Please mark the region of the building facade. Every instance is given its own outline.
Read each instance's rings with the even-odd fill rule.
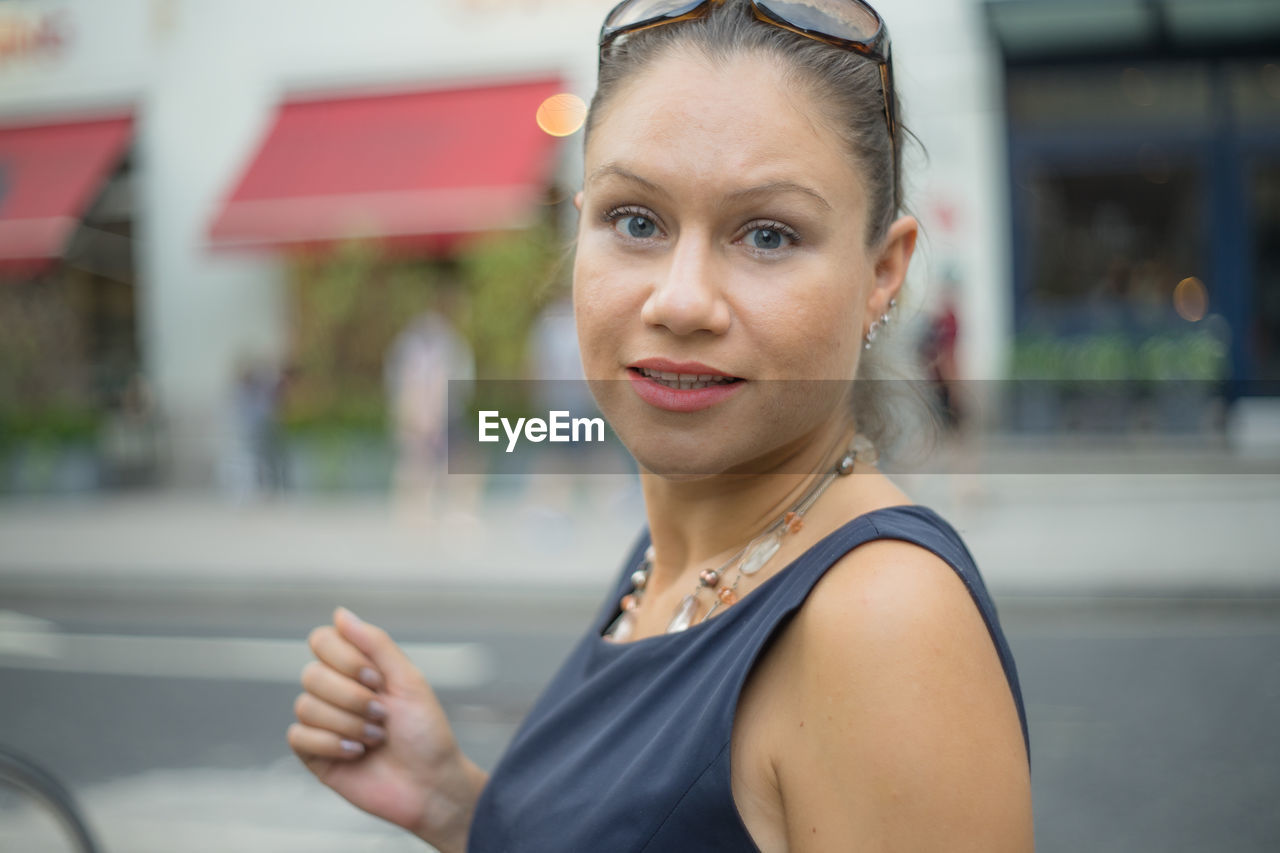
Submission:
[[[28,289],[78,276],[122,289],[116,313],[96,308],[95,325],[125,324],[121,374],[135,362],[166,425],[168,482],[196,485],[211,480],[231,380],[244,357],[282,358],[289,344],[285,239],[224,239],[228,205],[247,200],[246,180],[285,114],[299,105],[551,80],[589,101],[595,78],[595,36],[612,0],[369,0],[363,3],[263,0],[12,0],[0,5],[0,149],[24,129],[105,121],[127,129],[124,142],[93,148],[100,159],[92,194],[52,217],[63,223],[34,246],[4,244],[28,223],[6,206],[5,187],[20,185],[0,167],[0,278]],[[908,201],[926,228],[904,311],[922,318],[943,286],[953,287],[961,324],[957,347],[962,376],[992,379],[1008,376],[1021,337],[1111,330],[1120,298],[1126,318],[1150,306],[1161,334],[1181,323],[1225,324],[1233,379],[1276,377],[1276,327],[1277,69],[1254,36],[1246,59],[1223,64],[1242,37],[1220,32],[1209,55],[1177,55],[1170,39],[1116,44],[1116,3],[1085,5],[1047,0],[882,0],[877,6],[891,26],[905,123],[923,145],[907,150]],[[545,184],[573,190],[581,183],[581,136],[558,141]],[[51,255],[47,264],[17,264],[23,252]],[[1265,5],[1232,0],[1255,22]]]

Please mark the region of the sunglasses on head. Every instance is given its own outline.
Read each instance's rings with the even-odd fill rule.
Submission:
[[[893,84],[888,31],[878,13],[869,5],[859,0],[751,0],[751,7],[756,18],[764,22],[828,44],[857,52],[878,64],[881,78],[885,117],[889,133],[891,156],[896,167],[896,118],[893,106]],[[722,4],[725,0],[623,0],[609,12],[600,31],[599,44],[601,65],[609,45],[622,35],[662,25],[706,16],[713,6]]]

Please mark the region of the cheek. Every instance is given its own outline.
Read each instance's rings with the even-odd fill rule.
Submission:
[[[610,275],[608,264],[594,262],[592,254],[580,252],[575,261],[573,275],[573,303],[583,364],[588,376],[593,375],[593,368],[608,360],[612,352],[604,344],[611,340],[617,340],[619,327],[626,317],[625,292],[621,282],[616,280],[616,274]]]
[[[754,326],[761,331],[757,342],[761,348],[771,351],[771,359],[783,375],[830,379],[852,378],[859,349],[859,320],[856,282],[846,279],[818,284],[809,279],[807,287],[790,290],[765,303],[758,304],[752,312],[755,316]]]
[[[851,378],[858,348],[859,332],[859,317],[858,302],[853,298],[854,288],[847,285],[825,309],[814,316],[813,321],[815,327],[821,324],[823,348],[834,370],[847,372],[840,374],[840,378]]]

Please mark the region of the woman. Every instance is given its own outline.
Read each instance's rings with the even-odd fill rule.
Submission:
[[[341,610],[309,640],[318,660],[307,667],[288,742],[313,772],[352,803],[412,831],[443,851],[831,851],[866,850],[1027,851],[1033,846],[1025,718],[1012,659],[973,561],[950,525],[908,498],[875,469],[865,438],[884,434],[868,373],[877,331],[889,321],[915,245],[918,223],[900,214],[900,139],[884,29],[873,10],[856,0],[681,2],[630,0],[613,9],[602,33],[600,85],[589,112],[574,275],[574,303],[584,367],[599,405],[640,466],[648,524],[597,618],[535,705],[490,778],[462,754],[433,693],[385,632]]]

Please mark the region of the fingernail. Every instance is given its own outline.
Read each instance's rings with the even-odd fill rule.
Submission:
[[[367,710],[367,715],[373,719],[380,721],[386,720],[388,715],[385,706],[376,700],[372,700],[368,703]]]
[[[370,667],[362,667],[359,671],[357,676],[359,681],[366,686],[376,691],[380,689],[382,685],[381,678],[377,671]]]
[[[365,750],[364,745],[356,741],[344,739],[340,741],[340,745],[343,751],[352,754],[362,754]]]
[[[371,723],[366,723],[364,727],[365,737],[370,740],[383,741],[386,736],[386,732],[384,728]]]
[[[344,606],[339,608],[346,613],[354,622],[359,623],[363,623],[363,620],[359,616],[349,609]]]

